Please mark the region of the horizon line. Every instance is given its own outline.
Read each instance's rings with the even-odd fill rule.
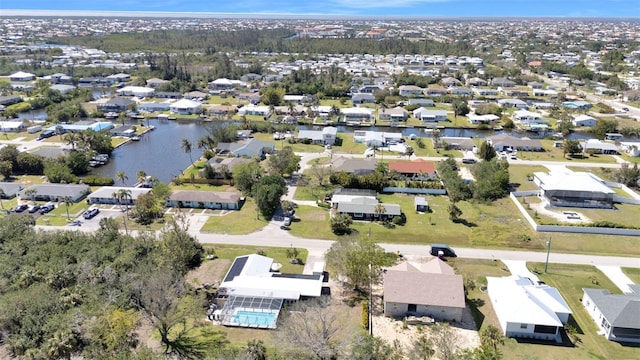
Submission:
[[[350,13],[307,13],[245,12],[211,12],[189,11],[138,11],[116,10],[77,10],[33,9],[1,9],[2,13],[0,18],[13,17],[42,17],[61,16],[84,17],[109,17],[113,16],[134,17],[192,18],[245,18],[262,19],[266,18],[275,19],[318,19],[323,18],[328,20],[332,19],[349,20],[427,20],[431,19],[448,20],[454,20],[458,19],[467,20],[531,19],[574,20],[631,20],[640,21],[640,17],[622,16],[565,16],[555,15],[537,16],[515,15],[485,16],[463,16],[441,15],[375,15],[369,14],[361,15]]]

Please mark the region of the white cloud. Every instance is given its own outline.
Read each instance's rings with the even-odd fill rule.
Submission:
[[[440,3],[456,1],[457,0],[331,0],[329,1],[339,7],[364,9],[369,8],[389,8],[408,7],[417,5],[421,4],[436,3]]]

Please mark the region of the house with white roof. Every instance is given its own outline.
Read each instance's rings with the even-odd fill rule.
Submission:
[[[474,113],[468,113],[467,116],[469,123],[474,124],[491,124],[495,122],[501,118],[494,114],[492,114],[478,115]]]
[[[608,340],[626,343],[640,343],[640,286],[634,285],[631,293],[621,294],[611,294],[608,290],[602,289],[597,289],[583,288],[582,303],[589,314],[596,323],[600,330],[599,334],[603,334]]]
[[[597,120],[591,116],[585,114],[581,114],[573,117],[572,122],[573,125],[577,127],[587,126],[590,127],[594,126],[597,124]]]
[[[630,156],[632,156],[636,157],[640,156],[640,142],[620,142],[620,149]]]
[[[213,313],[215,320],[226,326],[230,326],[273,329],[277,328],[277,319],[284,304],[290,304],[297,301],[319,297],[323,294],[324,280],[324,263],[320,262],[314,264],[312,274],[285,274],[277,271],[282,264],[273,263],[275,259],[255,254],[236,257],[219,287],[218,295],[214,302],[216,306],[221,308]]]
[[[118,96],[133,96],[141,98],[146,97],[150,97],[154,95],[155,89],[147,87],[135,86],[126,86],[122,88],[115,91]]]
[[[370,147],[375,146],[379,147],[402,142],[402,133],[387,132],[373,131],[360,130],[356,130],[354,133],[354,142],[359,143],[363,143]]]
[[[10,82],[23,82],[30,81],[35,79],[36,75],[31,73],[20,71],[19,71],[9,75]]]
[[[524,109],[528,109],[528,107],[527,103],[522,100],[514,98],[509,98],[505,99],[501,99],[497,100],[498,105],[503,108],[509,108]]]
[[[20,120],[21,121],[0,121],[0,132],[20,132],[26,130],[27,126],[24,122]]]
[[[615,155],[619,153],[618,148],[614,143],[602,141],[598,139],[586,139],[581,145],[584,153],[589,153],[604,154]]]
[[[408,117],[408,112],[402,107],[398,106],[390,109],[383,108],[379,110],[378,114],[379,120],[388,120],[393,122],[402,121],[406,121]]]
[[[233,89],[233,83],[231,80],[224,78],[219,78],[208,83],[210,89],[215,90],[229,90]]]
[[[196,101],[185,99],[181,99],[171,104],[169,108],[172,113],[179,114],[187,115],[194,114],[198,114],[202,112],[202,104]]]
[[[364,107],[352,107],[350,108],[341,108],[340,111],[341,115],[344,117],[344,121],[348,123],[353,122],[351,123],[369,122],[373,119],[373,109],[368,108]]]
[[[325,145],[334,145],[337,137],[337,128],[328,126],[320,130],[299,130],[298,139],[310,139],[314,144]]]
[[[551,206],[593,208],[613,208],[613,197],[615,192],[605,184],[603,180],[591,173],[585,172],[574,172],[562,166],[554,168],[549,173],[537,172],[533,173],[533,181],[540,189],[539,196],[548,200]]]
[[[447,112],[444,110],[432,110],[426,109],[423,107],[418,108],[413,111],[413,116],[423,122],[432,122],[447,121]]]
[[[516,124],[525,129],[542,128],[548,128],[548,120],[543,119],[542,115],[538,113],[525,110],[518,110],[513,113],[512,119]]]
[[[87,198],[90,204],[109,204],[134,205],[138,197],[151,191],[151,188],[137,187],[125,187],[105,186],[99,188],[87,196]],[[118,198],[113,196],[122,190],[127,191],[128,196],[121,199],[116,199]]]
[[[553,340],[561,344],[562,340],[560,331],[567,322],[572,311],[557,289],[544,284],[537,284],[525,277],[516,275],[507,277],[487,277],[487,288],[488,294],[504,335],[508,337],[525,338],[545,340]]]
[[[238,114],[241,115],[252,115],[263,116],[265,117],[269,115],[270,111],[270,110],[269,106],[262,106],[251,104],[249,104],[242,107],[238,110]]]

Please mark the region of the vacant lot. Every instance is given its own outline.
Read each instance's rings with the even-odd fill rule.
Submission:
[[[218,212],[218,214],[210,216],[201,229],[202,232],[219,233],[234,235],[247,234],[255,232],[268,224],[268,221],[262,218],[257,209],[255,201],[251,198],[247,198],[240,211],[231,210]]]

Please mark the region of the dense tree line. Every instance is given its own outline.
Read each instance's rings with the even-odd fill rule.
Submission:
[[[212,54],[222,51],[254,51],[321,54],[333,54],[337,53],[348,54],[360,53],[375,54],[433,54],[456,55],[472,55],[476,52],[468,41],[456,41],[449,43],[439,42],[431,40],[413,41],[401,39],[389,39],[381,40],[348,38],[344,39],[319,39],[295,38],[293,31],[285,29],[262,30],[250,29],[243,29],[234,31],[214,31],[210,32],[190,30],[165,30],[145,32],[112,34],[103,36],[66,37],[52,38],[51,43],[70,45],[78,45],[97,48],[109,52],[138,52],[142,49],[162,52],[183,51],[198,51],[207,54]]]
[[[14,355],[35,359],[69,358],[77,355],[94,359],[134,358],[138,355],[153,359],[158,357],[138,342],[134,331],[141,320],[146,317],[159,333],[166,353],[195,356],[202,355],[204,350],[212,352],[225,340],[218,335],[205,336],[210,343],[200,344],[190,331],[174,331],[188,317],[187,311],[204,311],[204,299],[194,293],[183,279],[188,270],[199,266],[203,252],[201,247],[179,222],[171,223],[160,235],[142,234],[136,238],[118,233],[116,220],[102,218],[99,230],[92,234],[81,232],[36,232],[33,227],[33,218],[29,216],[10,216],[0,219],[0,273],[3,280],[0,284],[0,329],[2,341]]]

